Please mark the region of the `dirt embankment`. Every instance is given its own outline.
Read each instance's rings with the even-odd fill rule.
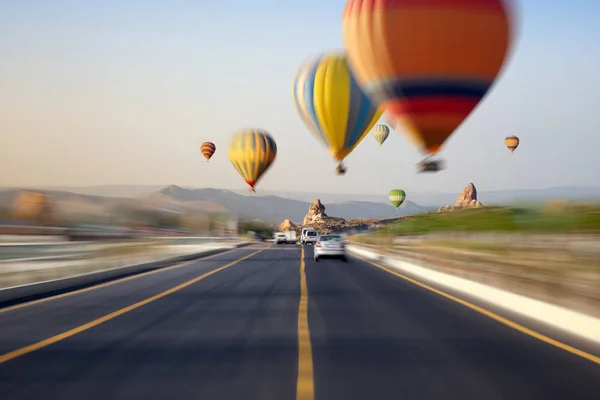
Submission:
[[[466,239],[451,239],[419,237],[398,239],[393,244],[389,241],[382,241],[378,244],[358,244],[435,270],[486,284],[553,304],[585,313],[600,318],[600,255],[599,236],[595,235],[521,235],[513,241],[506,235],[502,238],[483,237]]]

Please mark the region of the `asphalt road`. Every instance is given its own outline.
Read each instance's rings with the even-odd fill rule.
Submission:
[[[337,260],[312,261],[312,249],[307,247],[303,264],[300,246],[270,246],[257,245],[97,288],[12,309],[0,310],[0,399],[261,399],[294,400],[300,387],[303,399],[600,399],[600,365],[522,333],[448,299],[352,257],[348,263]]]

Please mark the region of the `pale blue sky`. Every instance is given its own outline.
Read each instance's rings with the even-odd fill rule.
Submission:
[[[240,127],[258,127],[270,131],[280,147],[276,161],[256,189],[380,193],[396,187],[412,191],[457,191],[470,181],[482,190],[599,184],[600,72],[600,0],[520,0],[519,35],[503,76],[479,108],[449,140],[440,156],[446,160],[448,169],[433,175],[415,174],[415,164],[422,158],[399,133],[394,133],[381,148],[368,136],[347,159],[348,174],[342,178],[334,175],[335,164],[297,116],[291,98],[291,83],[298,67],[308,56],[342,47],[340,19],[345,1],[225,0],[216,1],[78,0],[0,0],[0,186],[127,184],[173,184],[240,189],[246,186],[228,161],[226,147],[233,132]],[[207,165],[199,153],[199,144],[208,139],[217,144],[216,156]],[[512,156],[503,145],[503,138],[510,133],[521,137],[521,146]]]

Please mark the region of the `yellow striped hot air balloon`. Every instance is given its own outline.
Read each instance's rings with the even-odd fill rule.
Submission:
[[[277,153],[277,146],[273,138],[266,131],[258,129],[245,129],[237,132],[233,137],[230,143],[228,152],[230,160],[234,167],[250,187],[249,192],[254,193],[254,188],[265,172],[269,169],[276,157]]]
[[[207,162],[208,162],[216,150],[216,147],[214,143],[210,142],[203,142],[201,146],[201,152],[205,158]]]
[[[373,131],[373,135],[375,139],[379,144],[381,146],[385,141],[388,138],[390,130],[387,126],[382,124],[379,124],[374,127]]]
[[[513,135],[512,136],[508,136],[504,139],[504,143],[505,145],[512,154],[519,145],[520,141],[518,137]]]
[[[502,67],[510,44],[511,24],[510,11],[505,0],[347,0],[343,16],[343,38],[351,69],[367,94],[376,102],[383,105],[388,113],[396,119],[409,139],[426,155],[431,156],[437,153],[448,138],[471,113],[488,92]]]
[[[368,133],[378,120],[383,111],[367,97],[358,84],[349,69],[345,55],[340,52],[331,52],[320,56],[304,64],[297,73],[293,83],[293,99],[297,111],[311,132],[323,143],[328,147],[333,158],[339,163],[338,174],[345,172],[342,162],[353,150]]]

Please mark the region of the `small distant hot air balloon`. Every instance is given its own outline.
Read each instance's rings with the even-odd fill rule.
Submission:
[[[379,144],[381,146],[389,136],[390,130],[387,126],[382,124],[379,124],[374,127],[373,131],[373,135],[375,139]]]
[[[391,203],[393,205],[397,208],[403,203],[406,197],[406,194],[404,190],[398,189],[394,189],[389,192],[388,196]]]
[[[349,69],[345,55],[339,52],[330,52],[308,62],[300,68],[294,80],[293,87],[293,99],[297,111],[309,129],[317,139],[327,146],[332,156],[339,164],[336,170],[339,175],[346,172],[342,162],[364,138],[379,119],[384,110],[370,100],[362,90]]]
[[[214,143],[210,142],[203,142],[201,146],[201,151],[207,162],[208,162],[216,150],[216,147]]]
[[[439,152],[443,144],[471,113],[488,92],[500,71],[508,51],[511,31],[511,20],[505,0],[431,0],[427,1],[403,0],[347,0],[343,16],[343,37],[349,64],[358,81],[372,100],[385,107],[387,113],[396,120],[410,140],[429,158]],[[438,171],[437,162],[429,160],[422,163],[430,171]]]
[[[519,145],[520,141],[518,137],[513,135],[512,136],[508,136],[504,139],[504,143],[505,145],[512,154]]]
[[[277,146],[274,140],[266,131],[258,129],[244,129],[234,134],[229,146],[229,158],[234,167],[250,187],[249,192],[255,193],[254,187],[276,158],[277,150]]]

